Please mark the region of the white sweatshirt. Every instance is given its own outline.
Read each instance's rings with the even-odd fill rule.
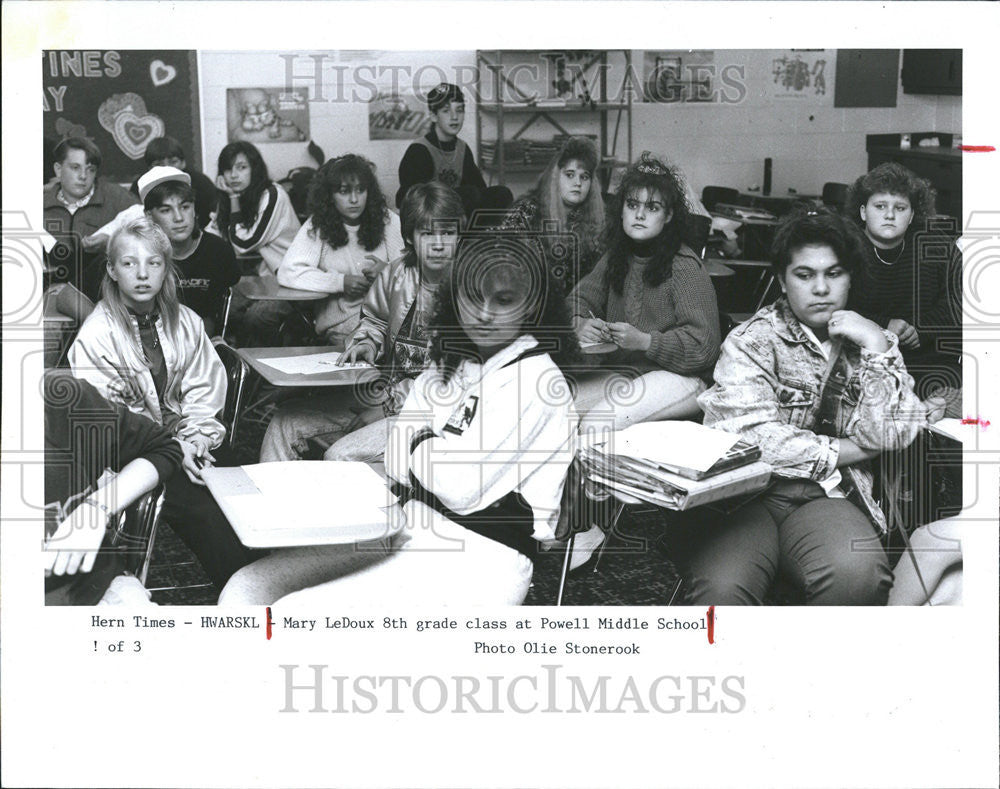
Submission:
[[[366,250],[358,243],[358,228],[345,225],[349,240],[347,245],[334,249],[314,232],[312,218],[308,219],[298,232],[283,258],[277,272],[277,280],[282,286],[331,294],[316,310],[316,333],[321,334],[332,328],[341,334],[350,335],[357,326],[364,297],[348,298],[344,293],[344,277],[349,274],[359,276],[374,264],[366,258],[371,255],[386,263],[399,257],[403,250],[399,218],[395,213],[389,212],[383,242],[374,250]]]
[[[554,540],[565,474],[576,450],[577,417],[568,385],[560,370],[546,353],[517,359],[538,344],[533,337],[526,334],[483,364],[464,361],[446,385],[434,366],[417,377],[401,411],[392,424],[385,456],[387,474],[399,482],[408,483],[410,473],[448,508],[461,515],[478,512],[517,490],[533,509],[535,540]],[[416,433],[428,427],[435,436],[419,443],[411,455],[409,442]]]

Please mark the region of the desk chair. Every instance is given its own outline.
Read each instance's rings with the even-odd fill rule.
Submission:
[[[824,184],[822,191],[822,203],[826,206],[834,209],[839,212],[843,212],[845,208],[849,186],[846,184],[835,182],[828,182]]]
[[[164,493],[164,485],[160,484],[121,512],[114,523],[111,538],[111,546],[120,550],[126,555],[126,569],[139,580],[142,585],[146,584]]]
[[[735,204],[740,195],[739,191],[733,188],[717,186],[705,186],[702,191],[701,200],[707,211],[713,211],[719,203]]]
[[[559,520],[556,531],[556,539],[566,541],[557,595],[556,606],[562,605],[577,535],[587,531],[595,524],[605,532],[605,538],[600,547],[592,571],[596,574],[609,542],[616,537],[616,530],[626,506],[644,503],[625,494],[614,494],[587,480],[582,463],[578,456],[569,467],[564,483]],[[666,605],[672,605],[682,585],[679,577]]]
[[[232,287],[226,289],[223,305],[220,327],[218,334],[224,341],[228,328],[228,323],[230,315],[233,295]]]
[[[222,414],[222,421],[228,430],[224,445],[230,450],[235,450],[236,437],[241,417],[241,409],[244,392],[249,373],[249,367],[245,360],[230,346],[223,341],[215,341],[214,346],[226,370],[227,380],[227,392]]]

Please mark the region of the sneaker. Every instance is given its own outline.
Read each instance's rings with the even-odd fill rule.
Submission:
[[[604,541],[606,536],[602,529],[595,524],[588,531],[577,534],[574,540],[569,566],[570,571],[577,569],[588,561],[594,552]]]
[[[151,602],[151,594],[134,575],[124,574],[114,578],[98,605],[115,605],[154,606],[158,604]]]

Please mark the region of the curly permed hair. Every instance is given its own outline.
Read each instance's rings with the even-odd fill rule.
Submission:
[[[318,233],[320,239],[336,249],[347,245],[349,240],[343,220],[334,203],[334,195],[345,184],[357,183],[367,194],[358,232],[358,241],[364,249],[371,251],[377,248],[383,241],[389,213],[385,198],[376,178],[374,165],[362,156],[354,154],[348,154],[328,161],[317,172],[310,185],[307,206],[313,225],[312,231],[313,237]]]
[[[879,165],[866,174],[858,178],[849,188],[845,209],[850,217],[860,225],[865,224],[861,217],[860,210],[874,194],[885,193],[904,196],[909,200],[914,212],[914,222],[910,227],[916,227],[936,213],[935,204],[936,194],[929,181],[921,178],[905,167],[896,163],[888,162]]]

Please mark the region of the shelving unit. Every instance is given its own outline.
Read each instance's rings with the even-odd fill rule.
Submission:
[[[518,79],[535,66],[547,74],[554,64],[546,63],[546,58],[555,59],[560,53],[538,50],[477,50],[477,162],[492,183],[507,184],[508,175],[538,174],[545,168],[560,146],[555,138],[547,140],[524,135],[528,130],[547,123],[560,136],[588,135],[594,138],[601,156],[598,176],[606,190],[613,167],[630,163],[632,159],[632,94],[640,88],[635,84],[630,50],[603,50],[590,53],[572,68],[572,78],[568,83],[572,96],[565,99],[537,98],[537,93],[547,97],[553,90],[551,84],[535,81],[533,96]],[[621,78],[613,80],[614,94],[609,93],[609,68],[621,70]],[[566,129],[570,125],[586,127],[586,131]],[[578,97],[581,90],[586,98]]]

